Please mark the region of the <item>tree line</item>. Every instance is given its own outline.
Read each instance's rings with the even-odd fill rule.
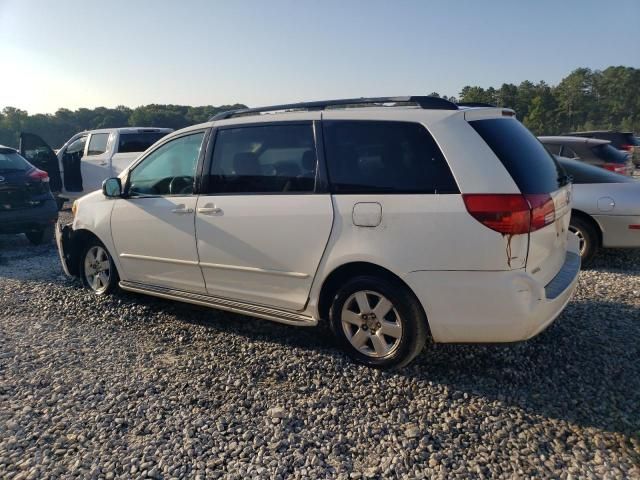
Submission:
[[[455,102],[481,102],[514,109],[519,119],[537,135],[551,135],[581,130],[602,129],[613,129],[640,132],[640,69],[620,66],[600,70],[577,68],[553,87],[542,81],[536,83],[526,80],[517,85],[505,83],[498,88],[491,87],[465,86],[457,97],[443,97]],[[38,114],[30,115],[25,111],[7,105],[0,114],[0,144],[17,146],[20,131],[26,131],[40,135],[53,147],[59,147],[74,134],[80,131],[101,128],[132,126],[168,127],[176,129],[203,122],[220,111],[246,107],[242,104],[216,106],[188,106],[151,104],[132,109],[123,105],[113,108],[100,107],[92,109],[83,108],[73,111],[63,108],[52,114]],[[439,96],[436,91],[430,95]]]

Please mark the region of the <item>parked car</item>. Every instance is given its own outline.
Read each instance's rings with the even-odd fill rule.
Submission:
[[[101,191],[84,196],[74,204],[74,223],[58,227],[58,245],[65,272],[80,277],[86,287],[99,295],[121,289],[237,312],[292,325],[309,326],[328,320],[339,344],[356,360],[376,368],[406,365],[422,349],[428,334],[437,342],[511,342],[531,338],[547,327],[568,303],[576,284],[580,263],[577,240],[569,232],[571,186],[557,162],[507,108],[461,108],[443,99],[428,97],[387,97],[303,103],[227,112],[213,117],[209,122],[177,131],[159,141],[118,177],[106,180]]]
[[[0,234],[13,234],[24,233],[33,244],[39,244],[52,241],[54,234],[54,229],[58,214],[56,203],[49,187],[49,179],[48,174],[32,165],[14,149],[0,145]]]
[[[567,158],[557,157],[561,165],[573,180],[573,208],[570,229],[578,238],[583,262],[589,261],[599,248],[640,248],[640,181]]]
[[[625,175],[632,175],[635,168],[628,153],[618,150],[612,146],[608,140],[593,139],[580,137],[558,136],[542,136],[538,139],[544,144],[548,151],[554,155],[570,158],[589,164],[600,167],[613,172]]]
[[[37,167],[49,173],[51,181],[51,188],[61,205],[65,199],[78,198],[84,194],[101,188],[102,182],[107,178],[117,175],[151,145],[173,130],[168,128],[155,128],[127,127],[84,131],[73,136],[56,152],[39,135],[23,132],[20,136],[20,153]]]
[[[640,140],[634,136],[632,132],[623,132],[607,130],[594,131],[587,131],[570,133],[566,135],[601,139],[610,141],[614,148],[628,152],[631,155],[633,163],[636,165],[640,165]]]

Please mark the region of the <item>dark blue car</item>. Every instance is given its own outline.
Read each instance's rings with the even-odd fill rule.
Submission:
[[[33,244],[39,244],[51,241],[54,233],[54,229],[58,214],[57,204],[50,190],[48,174],[32,165],[14,149],[0,145],[0,234],[13,234],[24,233]]]

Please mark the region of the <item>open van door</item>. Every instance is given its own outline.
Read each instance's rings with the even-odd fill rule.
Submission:
[[[57,155],[45,141],[37,135],[29,133],[23,132],[20,134],[19,153],[36,167],[47,172],[50,180],[49,184],[52,192],[59,193],[62,189],[62,180],[60,172],[60,167]]]

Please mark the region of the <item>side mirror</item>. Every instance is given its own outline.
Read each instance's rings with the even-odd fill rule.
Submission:
[[[113,178],[109,178],[103,181],[102,188],[102,192],[104,196],[111,198],[117,198],[122,196],[122,186],[120,178],[114,177]]]

